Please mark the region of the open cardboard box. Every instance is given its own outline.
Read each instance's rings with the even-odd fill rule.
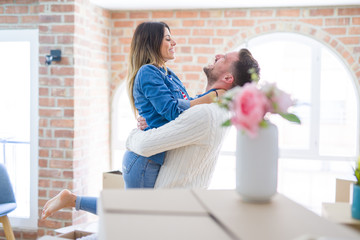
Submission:
[[[122,172],[117,170],[118,171],[114,171],[104,172],[103,175],[103,189],[124,189],[125,184],[123,179]]]

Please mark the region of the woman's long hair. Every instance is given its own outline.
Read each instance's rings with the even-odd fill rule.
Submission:
[[[162,22],[143,22],[137,26],[132,39],[131,43],[129,56],[128,61],[127,89],[133,111],[136,117],[137,113],[137,109],[135,107],[133,93],[133,89],[135,77],[140,67],[146,64],[151,64],[160,67],[164,66],[165,62],[161,55],[160,48],[164,37],[165,27],[170,31],[169,27],[166,23]]]

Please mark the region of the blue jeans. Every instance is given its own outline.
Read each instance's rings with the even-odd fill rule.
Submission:
[[[160,169],[161,165],[154,162],[146,157],[137,154],[129,151],[126,151],[124,155],[122,167],[124,180],[125,184],[125,188],[154,188],[155,183]]]
[[[97,202],[98,198],[96,197],[78,196],[77,195],[76,202],[76,207],[75,205],[76,210],[82,210],[95,214],[97,214]]]

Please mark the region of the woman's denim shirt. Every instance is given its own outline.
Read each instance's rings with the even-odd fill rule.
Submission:
[[[162,68],[155,67],[154,65],[144,65],[139,70],[135,78],[133,90],[133,94],[135,101],[135,106],[138,110],[140,115],[145,118],[149,127],[144,130],[146,130],[159,127],[177,118],[182,112],[190,107],[190,98],[184,86],[177,76],[169,69],[167,72]],[[182,92],[186,95],[189,100],[185,100],[182,94]]]

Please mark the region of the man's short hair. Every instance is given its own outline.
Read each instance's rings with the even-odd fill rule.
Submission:
[[[239,60],[233,63],[233,68],[232,70],[234,78],[233,87],[238,86],[243,86],[244,84],[252,81],[251,77],[251,73],[249,71],[250,69],[254,69],[254,72],[257,73],[257,74],[260,79],[260,68],[258,63],[254,58],[248,49],[241,49],[238,56]]]

